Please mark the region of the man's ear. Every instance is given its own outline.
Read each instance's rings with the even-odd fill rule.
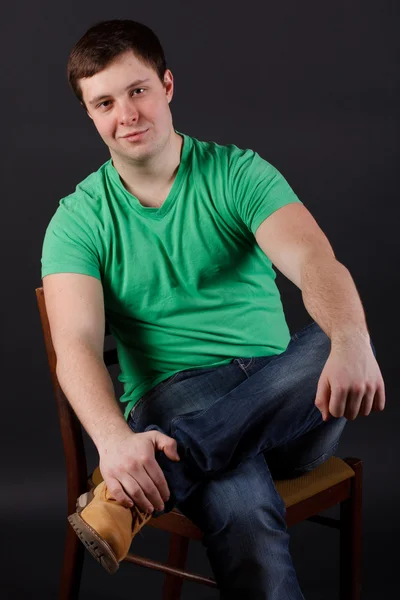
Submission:
[[[163,84],[166,91],[166,92],[168,103],[170,103],[172,99],[174,91],[174,80],[172,72],[168,69],[167,68],[164,74],[164,80]]]

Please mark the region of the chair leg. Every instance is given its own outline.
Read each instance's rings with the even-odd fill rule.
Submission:
[[[362,461],[350,458],[345,460],[355,472],[355,476],[351,481],[351,493],[350,498],[342,502],[340,508],[340,600],[361,600],[362,550]]]
[[[170,548],[169,552],[168,563],[169,566],[184,569],[188,551],[189,540],[190,539],[177,534],[171,534]],[[167,574],[164,581],[162,596],[162,600],[180,600],[182,584],[183,584],[183,579],[179,577]]]
[[[77,600],[79,596],[79,591],[84,558],[85,548],[68,522],[66,535],[64,555],[59,592],[59,600]]]

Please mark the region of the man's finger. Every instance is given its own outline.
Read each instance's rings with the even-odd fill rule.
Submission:
[[[374,397],[374,390],[369,390],[363,397],[359,412],[359,415],[364,416],[368,416],[370,413],[372,409]]]
[[[146,471],[149,476],[156,487],[163,501],[165,502],[170,498],[170,493],[167,482],[164,475],[162,470],[155,458],[152,462],[145,466]]]
[[[127,508],[131,507],[133,504],[131,497],[126,493],[121,484],[117,479],[113,478],[107,478],[105,480],[109,494],[115,499],[118,503]]]
[[[339,387],[334,387],[331,389],[331,393],[329,405],[329,411],[331,415],[337,418],[344,416],[345,411],[346,407],[346,400],[347,394],[346,390]]]
[[[349,420],[354,420],[358,416],[364,395],[364,391],[357,392],[349,392],[346,398],[346,404],[345,408],[344,413],[345,418]]]
[[[179,461],[180,459],[179,455],[177,451],[177,446],[176,441],[172,438],[164,434],[155,431],[155,436],[154,438],[157,449],[163,451],[167,457],[173,460]]]
[[[318,384],[315,402],[316,407],[320,410],[323,420],[326,421],[329,419],[329,407],[330,391],[330,387],[327,381],[320,378]]]
[[[163,510],[164,506],[164,501],[160,493],[158,488],[155,484],[152,478],[149,474],[147,470],[150,464],[150,462],[147,464],[143,464],[143,467],[138,474],[135,474],[135,480],[140,487],[149,503],[158,510]]]
[[[151,486],[145,479],[149,479],[147,474],[142,470],[145,474],[145,478],[142,476],[140,481],[128,473],[123,477],[121,477],[121,484],[124,490],[133,501],[134,504],[141,510],[145,512],[153,512],[154,508],[154,504],[148,495],[149,491],[153,485],[151,481]]]
[[[380,385],[382,386],[379,386],[376,392],[374,397],[372,410],[375,411],[381,411],[384,409],[386,400],[385,397],[385,391],[384,384]]]

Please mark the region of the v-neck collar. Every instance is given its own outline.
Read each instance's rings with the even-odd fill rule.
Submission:
[[[192,143],[191,138],[185,134],[179,132],[175,130],[175,132],[183,138],[183,142],[181,152],[181,158],[175,178],[171,188],[161,207],[147,207],[142,205],[136,196],[130,193],[125,187],[122,182],[118,172],[112,163],[111,159],[108,161],[107,170],[111,180],[124,195],[133,209],[141,215],[154,219],[159,219],[165,216],[173,205],[179,192],[185,177],[189,162],[188,159]]]

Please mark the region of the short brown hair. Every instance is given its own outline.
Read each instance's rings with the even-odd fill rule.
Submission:
[[[105,68],[118,56],[128,51],[133,51],[136,57],[155,70],[159,78],[163,83],[166,67],[166,62],[163,49],[158,38],[150,28],[140,23],[130,20],[111,20],[98,23],[89,29],[74,46],[69,55],[67,69],[69,83],[74,93],[83,105],[82,93],[79,83],[80,79],[93,76]]]

